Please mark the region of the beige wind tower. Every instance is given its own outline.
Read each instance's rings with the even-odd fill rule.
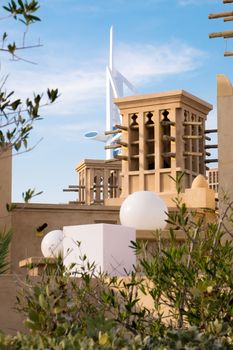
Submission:
[[[121,197],[125,198],[128,195],[136,191],[143,190],[148,190],[163,194],[174,193],[176,185],[171,177],[175,178],[178,173],[184,172],[183,185],[184,189],[191,187],[192,182],[197,175],[201,174],[205,175],[206,169],[206,148],[209,148],[206,144],[205,122],[208,114],[212,108],[210,104],[198,98],[183,90],[174,91],[161,93],[127,97],[115,99],[115,103],[120,110],[122,117],[122,125],[116,125],[116,133],[122,132],[121,141],[118,141],[113,147],[121,147],[122,153],[116,157],[122,160],[122,192]]]

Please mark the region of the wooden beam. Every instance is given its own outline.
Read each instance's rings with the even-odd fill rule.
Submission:
[[[186,156],[195,156],[199,157],[203,156],[203,153],[199,152],[184,152],[183,155]]]
[[[216,129],[206,129],[205,132],[205,134],[213,133],[217,133],[219,131]]]
[[[122,130],[114,129],[116,130],[104,131],[106,132],[103,134],[108,135],[116,134],[122,132]]]
[[[119,140],[115,143],[111,144],[104,147],[106,149],[116,149],[122,147],[120,146],[127,147],[128,147],[128,144],[126,142],[120,141]]]
[[[121,125],[116,124],[116,126],[115,124],[116,129],[127,131],[128,129],[128,127]]]
[[[206,165],[208,163],[218,163],[218,159],[206,159],[205,161]]]
[[[200,122],[190,121],[185,121],[184,120],[183,125],[198,125],[200,126],[204,123]]]
[[[214,32],[209,34],[209,38],[211,39],[212,38],[216,38],[221,37],[228,38],[233,36],[233,30],[228,30],[230,31],[218,32]]]
[[[233,0],[223,0],[223,2],[224,4],[233,3]]]
[[[210,141],[211,141],[211,137],[205,136],[205,140]]]
[[[233,16],[228,17],[224,18],[224,22],[233,21]]]
[[[205,145],[205,149],[217,149],[218,147],[218,145]]]
[[[104,147],[105,150],[110,149],[116,149],[121,147],[121,145],[120,145],[116,143],[117,144],[114,144],[108,145]]]
[[[226,57],[233,56],[233,52],[232,51],[230,52],[224,52],[224,56]]]
[[[163,141],[175,141],[175,137],[167,135],[163,135],[162,138]]]
[[[166,152],[161,154],[163,158],[169,158],[174,157],[177,155],[175,153],[171,152]]]
[[[117,143],[120,145],[124,147],[128,147],[128,143],[123,141],[118,140]]]
[[[183,139],[191,139],[196,140],[201,139],[204,137],[201,135],[185,135],[184,134]]]
[[[233,11],[227,11],[229,12],[224,12],[212,14],[209,14],[208,17],[209,19],[213,19],[225,17],[233,16]]]
[[[128,156],[122,155],[117,155],[113,157],[116,159],[119,160],[128,160]]]
[[[162,126],[166,126],[169,125],[174,126],[175,124],[175,122],[171,121],[163,121],[163,120],[160,122]]]

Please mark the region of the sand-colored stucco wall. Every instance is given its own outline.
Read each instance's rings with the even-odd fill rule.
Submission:
[[[233,144],[232,140],[233,116],[233,87],[231,83],[225,75],[217,75],[217,100],[218,122],[218,139],[219,171],[219,198],[221,201],[222,194],[223,192],[227,194],[232,201],[233,197]]]
[[[100,223],[104,223],[115,224],[119,223],[119,207],[107,207],[100,205],[93,205],[93,206],[70,204],[65,205],[45,204],[18,204],[14,210],[12,216],[12,223],[13,237],[11,245],[11,272],[18,273],[22,273],[18,266],[20,260],[33,256],[41,256],[40,244],[43,237],[39,237],[36,229],[43,224],[47,222],[47,226],[43,233],[45,234],[56,229],[62,229],[63,226],[89,224]]]
[[[21,283],[25,282],[25,278],[23,276],[9,275],[0,275],[0,303],[1,301],[0,308],[0,330],[7,334],[16,334],[17,331],[25,331],[25,328],[23,324],[24,317],[15,310],[17,290],[17,286]]]
[[[0,157],[0,229],[4,229],[10,225],[10,221],[11,217],[9,213],[7,212],[6,207],[6,203],[10,204],[11,202],[12,184],[12,159],[10,151],[5,151]]]

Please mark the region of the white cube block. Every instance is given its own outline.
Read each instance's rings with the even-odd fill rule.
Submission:
[[[64,264],[68,267],[73,263],[77,264],[72,269],[73,273],[80,270],[80,266],[84,266],[81,257],[86,255],[89,262],[96,264],[96,272],[106,272],[112,276],[122,276],[126,275],[125,269],[128,272],[132,271],[133,267],[136,263],[136,257],[131,247],[129,249],[130,241],[136,241],[136,229],[131,228],[120,225],[102,224],[89,224],[91,225],[63,226],[64,239],[63,244],[63,252]],[[81,242],[80,247],[79,247],[77,242]]]

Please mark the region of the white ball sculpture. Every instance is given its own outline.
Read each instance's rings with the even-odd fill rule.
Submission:
[[[124,200],[121,206],[120,211],[120,221],[122,225],[134,228],[138,230],[148,230],[165,229],[166,223],[168,209],[165,203],[158,195],[153,192],[147,191],[139,191],[131,194]]]
[[[58,257],[58,256],[63,254],[63,231],[61,230],[54,230],[46,234],[42,240],[41,245],[41,249],[43,256],[47,258],[52,257]]]

